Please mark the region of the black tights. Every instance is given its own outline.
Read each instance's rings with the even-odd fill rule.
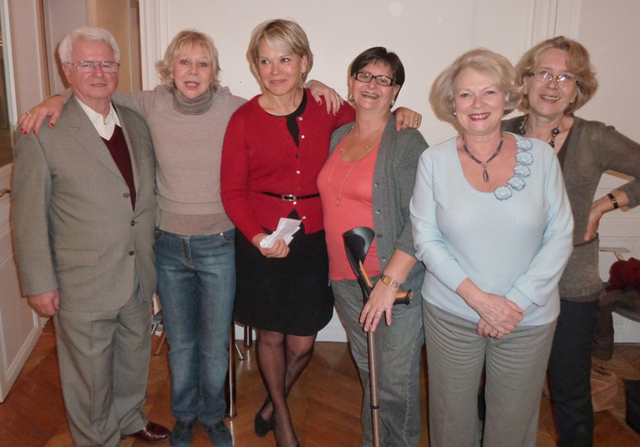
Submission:
[[[262,378],[272,403],[266,402],[260,411],[263,419],[267,421],[274,421],[274,433],[278,447],[290,447],[299,445],[294,431],[286,401],[288,395],[292,387],[311,359],[316,335],[308,336],[296,336],[260,329],[257,343],[258,361]]]

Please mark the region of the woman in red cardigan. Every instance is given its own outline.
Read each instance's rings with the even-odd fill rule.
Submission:
[[[310,360],[316,335],[331,319],[333,311],[333,299],[328,286],[328,259],[323,226],[321,202],[316,183],[317,175],[327,157],[332,130],[354,120],[354,110],[349,106],[344,106],[335,114],[327,114],[326,107],[309,99],[309,91],[304,89],[304,83],[314,61],[305,32],[295,22],[287,20],[273,20],[261,24],[253,31],[248,53],[252,71],[260,83],[263,93],[236,110],[228,126],[223,147],[221,180],[222,202],[228,215],[240,231],[236,237],[237,289],[234,318],[241,323],[258,328],[259,334],[257,346],[260,369],[269,396],[255,418],[255,432],[262,438],[273,428],[278,447],[299,446],[285,399],[292,386]],[[302,223],[290,245],[279,238],[271,248],[261,247],[260,242],[276,229],[281,217],[299,219]],[[414,127],[419,124],[419,116],[410,111],[404,115]]]

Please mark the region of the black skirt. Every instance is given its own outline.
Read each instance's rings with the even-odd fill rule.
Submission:
[[[328,282],[328,257],[324,231],[304,235],[302,227],[295,235],[289,246],[290,251],[286,258],[266,258],[239,230],[236,234],[235,242],[236,252],[237,288],[234,312],[234,319],[243,324],[260,329],[300,336],[314,335],[328,324],[333,315],[333,298]]]

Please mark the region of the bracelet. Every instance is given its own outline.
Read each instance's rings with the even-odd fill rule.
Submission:
[[[619,207],[619,205],[617,199],[612,193],[608,193],[607,196],[610,200],[613,205],[614,209],[618,209]]]
[[[380,281],[383,283],[391,287],[398,289],[400,288],[402,284],[391,278],[387,276],[381,274]]]

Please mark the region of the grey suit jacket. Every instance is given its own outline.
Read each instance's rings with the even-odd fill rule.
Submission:
[[[155,164],[151,139],[146,123],[139,115],[127,108],[115,106],[130,152],[137,198],[134,211],[131,204],[128,187],[109,151],[75,98],[65,104],[61,117],[53,129],[45,123],[38,135],[30,134],[21,138],[14,151],[15,163],[13,182],[13,199],[12,220],[15,246],[23,295],[34,295],[60,289],[60,308],[72,311],[101,311],[119,308],[129,300],[138,283],[145,301],[149,301],[155,291],[156,281],[153,250],[155,218]]]

